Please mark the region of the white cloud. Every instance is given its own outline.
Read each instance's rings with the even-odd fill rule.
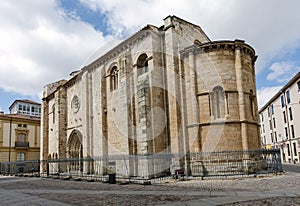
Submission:
[[[279,55],[290,52],[300,46],[300,13],[297,8],[300,8],[300,1],[296,0],[285,1],[277,0],[253,0],[249,1],[231,0],[224,1],[222,0],[192,0],[188,1],[180,0],[175,1],[171,0],[143,0],[145,1],[137,0],[128,1],[116,0],[79,0],[84,4],[91,9],[100,11],[107,14],[108,18],[108,23],[115,34],[128,33],[132,33],[146,24],[162,25],[162,18],[171,15],[175,15],[200,25],[212,40],[225,39],[234,39],[238,38],[243,39],[255,48],[259,57],[257,64],[257,72],[259,73],[270,60]]]
[[[300,70],[300,67],[297,67],[294,62],[291,62],[283,61],[281,62],[276,62],[271,65],[269,69],[272,71],[272,72],[267,75],[267,80],[274,80],[280,83],[288,81],[293,76]]]
[[[0,6],[0,88],[10,91],[30,95],[40,95],[43,85],[68,76],[70,72],[85,64],[96,57],[88,58],[98,48],[111,41],[113,37],[131,34],[147,24],[151,24],[159,26],[163,24],[163,18],[169,15],[175,15],[196,24],[199,24],[212,40],[242,38],[255,48],[259,57],[257,63],[257,73],[262,70],[264,66],[277,56],[293,51],[300,46],[300,12],[298,12],[300,1],[292,0],[288,2],[277,0],[255,0],[249,1],[229,0],[225,1],[221,0],[192,0],[188,1],[180,0],[176,1],[170,0],[134,0],[130,1],[116,0],[79,0],[88,7],[105,14],[112,36],[105,37],[88,24],[75,17],[69,18],[57,5],[58,0],[49,0],[45,1],[35,0],[2,0]],[[270,78],[279,78],[280,69],[273,69]]]
[[[273,87],[263,87],[259,89],[258,89],[257,93],[258,97],[258,107],[259,109],[263,106],[278,92],[283,86],[275,86]]]
[[[104,37],[101,33],[97,32],[90,25],[75,19],[68,19],[64,14],[62,10],[57,7],[55,0],[42,1],[36,0],[26,0],[17,2],[9,0],[3,0],[0,6],[0,23],[1,27],[0,32],[0,87],[6,91],[19,93],[25,95],[40,96],[44,85],[63,78],[67,76],[71,71],[79,69],[94,51],[105,43],[110,37]]]

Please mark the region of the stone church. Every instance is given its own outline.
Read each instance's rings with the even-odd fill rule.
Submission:
[[[61,80],[44,86],[42,109],[42,121],[41,160],[73,158],[83,159],[88,158],[94,161],[79,161],[77,169],[86,174],[98,174],[105,175],[112,170],[118,174],[127,176],[152,177],[161,174],[171,173],[174,169],[183,168],[187,174],[197,173],[191,168],[195,164],[204,164],[197,160],[197,154],[221,151],[248,151],[260,148],[257,107],[255,71],[254,65],[257,57],[253,48],[241,40],[225,41],[211,41],[199,26],[174,16],[169,16],[164,19],[164,24],[159,27],[148,25],[109,51],[78,71],[72,72],[69,80]],[[70,168],[61,168],[61,170],[70,170]]]

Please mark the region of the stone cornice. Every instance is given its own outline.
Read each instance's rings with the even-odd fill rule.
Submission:
[[[230,93],[238,93],[238,91],[236,90],[224,90],[223,92],[227,94]],[[211,94],[211,92],[200,92],[202,93],[197,93],[197,96],[203,96]]]
[[[25,117],[15,116],[15,117],[7,115],[1,115],[0,118],[0,120],[8,122],[9,122],[11,119],[13,124],[17,124],[19,122],[26,123],[39,126],[41,120],[37,118],[31,118],[30,120],[30,117]]]
[[[255,125],[259,125],[259,123],[255,121],[249,120],[214,120],[216,121],[212,121],[200,123],[195,123],[185,126],[188,128],[203,126],[217,125],[222,124],[241,124],[243,123]]]
[[[63,85],[64,87],[68,88],[72,86],[76,83],[77,80],[81,79],[83,72],[82,71],[80,72],[69,80]]]
[[[124,52],[129,49],[135,44],[138,42],[143,40],[143,39],[151,34],[157,34],[157,32],[155,31],[153,26],[148,25],[142,29],[138,32],[129,38],[122,42],[118,45],[106,53],[93,62],[88,65],[81,70],[83,71],[88,70],[90,71],[95,69],[102,65],[103,65],[111,59],[117,57],[120,53]]]
[[[256,61],[257,57],[255,53],[255,51],[251,46],[247,44],[242,40],[235,40],[233,41],[216,41],[199,44],[195,44],[189,47],[187,47],[180,52],[183,57],[188,55],[190,53],[196,53],[194,54],[202,53],[206,53],[214,51],[225,50],[229,50],[233,51],[237,49],[241,49],[240,50],[243,54],[247,54],[250,55],[251,58],[253,63]]]

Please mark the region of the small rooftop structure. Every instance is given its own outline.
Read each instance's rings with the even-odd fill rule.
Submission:
[[[19,115],[37,117],[41,117],[41,104],[31,100],[25,99],[23,100],[15,100],[9,108],[10,114],[15,114]]]

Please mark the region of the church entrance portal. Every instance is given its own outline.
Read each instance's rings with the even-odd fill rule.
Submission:
[[[82,141],[82,137],[81,133],[77,130],[74,130],[71,134],[68,141],[68,158],[70,158],[72,160],[69,168],[70,172],[74,172],[78,171],[83,172],[83,150]]]

